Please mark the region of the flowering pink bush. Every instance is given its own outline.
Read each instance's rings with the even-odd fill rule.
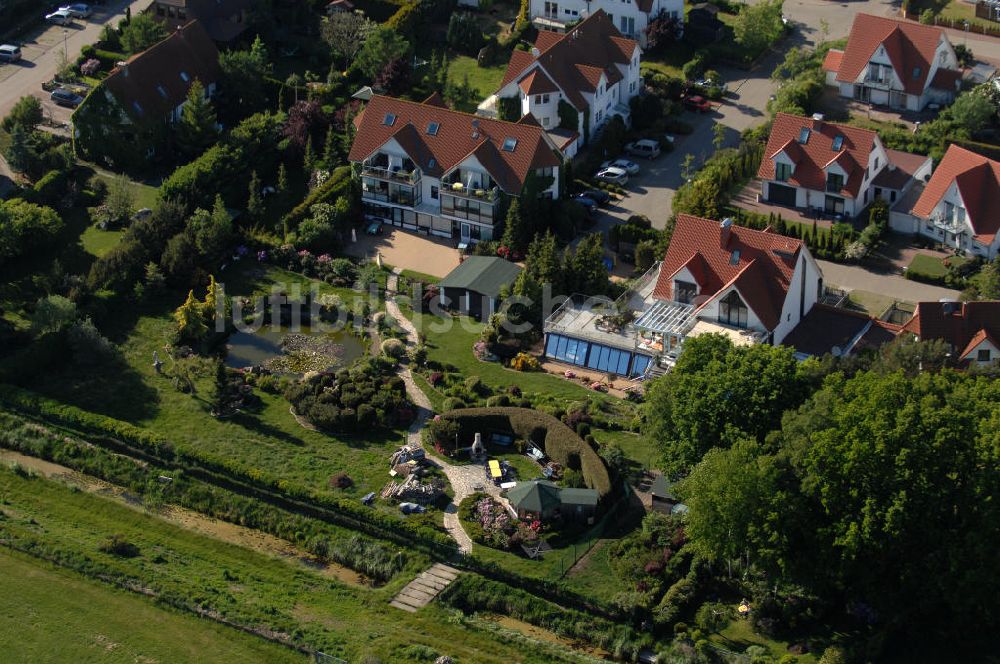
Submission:
[[[473,347],[473,351],[477,359],[484,360],[489,353],[488,346],[485,341],[480,340],[475,343]]]
[[[436,387],[443,381],[443,372],[436,371],[431,373],[428,380],[431,386]]]
[[[476,502],[472,513],[482,528],[486,544],[495,548],[507,548],[510,543],[510,536],[516,526],[508,511],[499,503],[488,496]]]
[[[328,254],[325,253],[321,255],[317,259],[319,263],[329,263],[332,261],[332,257]]]
[[[100,70],[100,61],[94,58],[90,58],[81,64],[80,67],[81,75],[92,77]]]

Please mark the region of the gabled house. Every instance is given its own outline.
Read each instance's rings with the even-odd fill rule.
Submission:
[[[668,17],[684,20],[684,0],[530,0],[530,15],[535,26],[540,29],[561,32],[569,31],[573,23],[589,18],[598,12],[604,12],[623,36],[637,40],[644,47],[646,40],[646,27],[662,13]]]
[[[959,362],[974,366],[988,366],[1000,359],[1000,301],[980,301],[968,302],[919,302],[911,319],[903,325],[901,334],[910,334],[918,340],[926,341],[940,339],[949,345]]]
[[[858,215],[878,197],[891,204],[909,189],[913,182],[929,176],[932,165],[930,158],[886,150],[875,131],[825,121],[818,113],[811,118],[777,113],[758,173],[761,183],[761,199],[770,203],[852,218]]]
[[[464,244],[493,239],[495,224],[502,218],[509,197],[520,195],[529,177],[536,177],[538,195],[558,199],[561,155],[544,130],[532,121],[510,122],[484,118],[448,109],[437,93],[422,103],[374,95],[355,119],[356,133],[349,157],[361,182],[361,197],[366,218],[433,235],[459,238]]]
[[[223,44],[232,42],[246,30],[248,13],[252,4],[252,0],[154,0],[147,11],[156,20],[162,24],[168,32],[174,31],[193,20],[199,21],[213,40]]]
[[[478,113],[487,117],[504,117],[504,108],[514,108],[515,120],[530,114],[543,129],[552,133],[555,141],[568,157],[572,157],[580,146],[596,135],[611,117],[619,114],[627,125],[630,119],[629,100],[641,91],[639,44],[635,40],[626,38],[615,28],[610,16],[601,10],[597,11],[564,34],[543,30],[539,32],[534,46],[530,52],[514,50],[499,89],[479,106]]]
[[[577,298],[570,298],[544,322],[546,358],[589,369],[634,377],[672,365],[687,338],[711,332],[725,335],[737,344],[780,343],[815,306],[823,291],[823,274],[803,242],[765,230],[756,230],[734,225],[729,218],[720,222],[679,213],[665,258],[611,306],[583,303]],[[622,310],[627,312],[628,324],[612,324]]]
[[[929,103],[944,104],[952,102],[960,88],[962,76],[954,50],[944,30],[937,27],[860,13],[855,18],[846,46],[842,52],[830,50],[824,62],[828,82],[839,88],[840,96],[880,106],[909,111],[922,111]]]
[[[913,206],[907,211],[893,209],[890,225],[896,231],[921,235],[943,243],[958,250],[993,260],[1000,251],[1000,200],[1000,163],[953,144],[949,148]]]
[[[197,79],[204,87],[206,96],[213,96],[221,73],[216,46],[199,21],[191,21],[148,49],[131,57],[114,68],[108,76],[95,87],[72,115],[74,146],[76,150],[90,160],[116,168],[140,168],[163,147],[169,138],[171,125],[180,118],[191,85]]]

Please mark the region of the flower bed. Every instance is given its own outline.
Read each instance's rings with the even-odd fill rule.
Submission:
[[[491,497],[478,494],[464,499],[459,509],[459,515],[466,525],[465,529],[474,542],[498,549],[513,549],[525,543],[537,541],[542,527],[539,521],[519,521],[499,502]]]

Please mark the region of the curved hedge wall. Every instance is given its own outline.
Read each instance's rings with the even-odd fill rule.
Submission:
[[[566,467],[579,469],[588,488],[597,490],[601,500],[611,492],[612,486],[608,471],[602,459],[589,445],[561,421],[545,413],[529,409],[511,407],[477,408],[452,410],[441,415],[442,419],[450,420],[458,424],[460,440],[468,444],[477,432],[482,433],[486,440],[489,433],[496,432],[508,433],[539,446],[550,458]]]

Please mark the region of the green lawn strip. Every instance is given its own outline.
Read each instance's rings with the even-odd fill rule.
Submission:
[[[891,305],[896,301],[894,298],[877,293],[860,290],[853,290],[848,293],[848,300],[847,304],[849,308],[864,311],[873,316],[879,316]]]
[[[609,561],[609,546],[613,540],[607,540],[601,539],[565,578],[566,584],[576,592],[601,601],[611,602],[615,595],[624,591],[622,583],[612,572]]]
[[[628,431],[614,431],[594,428],[592,434],[597,442],[602,445],[610,443],[618,445],[622,450],[627,458],[640,467],[646,469],[655,468],[659,461],[659,453],[654,444],[642,435]]]
[[[465,631],[447,621],[445,611],[433,604],[412,615],[388,606],[389,591],[354,589],[262,554],[195,534],[95,495],[82,493],[46,480],[24,478],[5,468],[0,474],[5,489],[0,534],[15,548],[24,548],[109,579],[119,579],[149,589],[167,603],[186,608],[200,607],[234,622],[263,628],[285,635],[306,646],[354,661],[363,654],[375,654],[387,662],[413,662],[408,648],[416,644],[469,662],[546,661],[498,642]],[[115,533],[138,547],[139,556],[127,559],[98,551],[98,547]]]
[[[936,257],[923,254],[916,254],[908,265],[907,269],[921,272],[933,277],[944,277],[947,273],[947,268],[941,258]]]
[[[132,193],[134,206],[137,209],[152,208],[157,201],[158,193],[158,188],[139,182],[131,181],[129,187]],[[96,176],[105,182],[109,187],[113,187],[115,176],[105,171],[97,171]]]
[[[89,580],[69,571],[17,553],[2,551],[0,555],[0,639],[4,644],[4,658],[12,662],[36,662],[70,663],[83,662],[130,663],[140,661],[191,663],[218,661],[263,661],[277,663],[307,662],[306,656],[285,647],[216,623],[156,605],[151,600]]]

